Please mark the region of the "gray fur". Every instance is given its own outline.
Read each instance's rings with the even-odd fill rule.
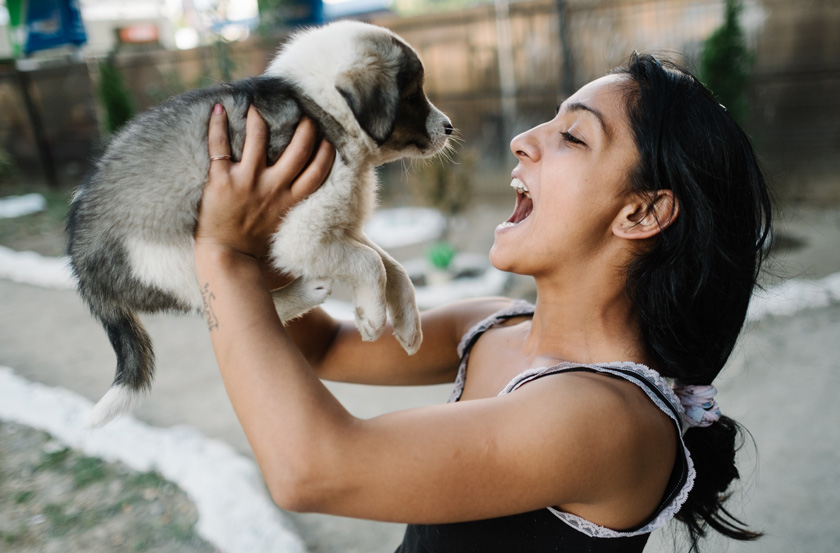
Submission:
[[[288,213],[272,241],[271,258],[276,266],[301,278],[274,294],[279,315],[284,321],[300,315],[326,299],[333,279],[348,283],[353,291],[359,329],[366,340],[376,339],[384,328],[386,305],[398,339],[409,353],[416,351],[422,339],[412,286],[403,268],[362,233],[363,224],[375,206],[375,166],[404,156],[431,156],[444,146],[451,127],[448,120],[422,95],[422,66],[413,50],[392,33],[377,27],[348,21],[298,34],[280,53],[263,76],[186,93],[136,117],[115,138],[73,200],[68,222],[69,254],[79,293],[105,328],[117,356],[116,376],[105,406],[97,405],[96,423],[100,424],[127,408],[134,395],[150,386],[154,368],[153,348],[135,313],[202,311],[202,301],[192,261],[193,237],[200,198],[210,163],[207,148],[207,126],[213,105],[221,102],[227,111],[232,158],[238,161],[244,147],[246,110],[253,104],[269,126],[268,163],[274,163],[288,143],[300,118],[305,114],[314,119],[339,154],[329,179],[319,190]],[[336,56],[347,62],[347,51],[358,53],[347,67],[334,67],[328,51],[308,46],[336,42]],[[309,62],[336,75],[312,74]],[[300,64],[302,52],[314,57]]]

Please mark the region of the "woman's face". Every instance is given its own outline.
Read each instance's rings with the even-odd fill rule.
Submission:
[[[517,189],[516,209],[509,219],[497,227],[490,257],[493,264],[501,270],[536,276],[573,265],[578,266],[598,260],[609,243],[616,241],[611,229],[630,198],[627,188],[628,175],[639,157],[625,113],[625,102],[622,85],[626,83],[627,76],[610,75],[589,83],[564,102],[553,120],[538,126],[514,138],[510,147],[520,162],[513,171],[511,186]]]

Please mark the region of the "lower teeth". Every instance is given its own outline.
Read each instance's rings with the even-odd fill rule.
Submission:
[[[515,226],[515,223],[507,221],[498,225],[498,228],[505,228]]]

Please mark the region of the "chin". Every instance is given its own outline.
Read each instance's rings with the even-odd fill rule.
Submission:
[[[515,273],[514,267],[515,265],[505,254],[504,249],[497,244],[499,243],[495,241],[489,253],[489,261],[493,267],[501,271]]]

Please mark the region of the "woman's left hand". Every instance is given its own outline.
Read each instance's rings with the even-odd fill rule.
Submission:
[[[335,150],[325,139],[317,143],[317,128],[312,120],[305,117],[301,120],[289,145],[274,165],[266,166],[266,151],[268,140],[268,126],[252,105],[247,113],[246,138],[241,159],[238,163],[229,159],[212,159],[202,198],[195,236],[196,250],[211,248],[261,259],[267,252],[269,240],[287,211],[316,190],[325,181],[331,170],[335,156]],[[226,113],[221,105],[217,103],[210,118],[208,137],[208,152],[210,157],[230,155]]]

